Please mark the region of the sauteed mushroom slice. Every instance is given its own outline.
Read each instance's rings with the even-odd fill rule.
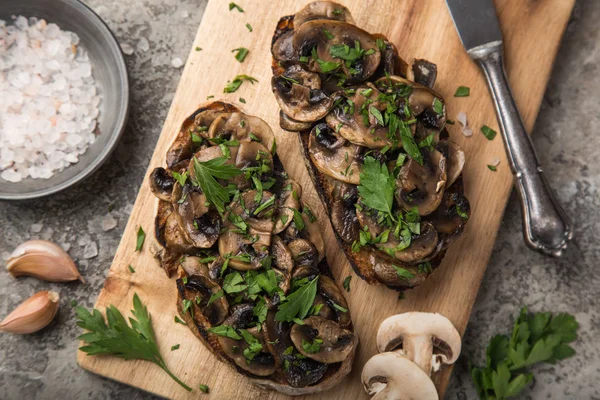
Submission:
[[[312,128],[314,122],[304,122],[295,120],[286,115],[281,109],[279,113],[280,119],[280,127],[285,130],[295,132],[301,132],[306,131]]]
[[[355,88],[353,94],[344,96],[346,103],[342,102],[338,107],[334,108],[332,112],[327,115],[326,120],[330,128],[339,131],[339,135],[352,143],[372,149],[379,149],[392,144],[388,136],[388,127],[382,125],[376,118],[376,113],[384,114],[388,103],[378,100],[378,97],[381,93],[376,88],[368,86],[360,86]]]
[[[174,212],[186,238],[190,242],[196,247],[201,248],[210,248],[217,241],[221,227],[221,220],[217,212],[211,209],[207,204],[206,196],[189,185],[182,186],[177,182],[174,187],[173,192],[173,202]]]
[[[452,238],[460,233],[463,229],[470,216],[470,205],[468,200],[464,195],[458,181],[456,184],[447,188],[440,204],[436,210],[431,214],[427,218],[434,226],[438,233],[443,235],[447,235]]]
[[[423,59],[415,59],[412,63],[409,75],[409,79],[414,81],[419,84],[433,89],[437,76],[437,65]]]
[[[267,345],[278,361],[278,363],[284,365],[281,371],[290,386],[298,388],[313,385],[322,379],[328,369],[328,365],[305,357],[296,350],[294,345],[290,338],[290,327],[289,323],[274,320],[275,312],[269,311],[266,319],[263,325],[264,339]]]
[[[297,182],[291,179],[287,179],[283,184],[283,188],[279,200],[279,205],[274,217],[275,225],[273,230],[273,234],[278,234],[289,226],[293,219],[295,214],[299,212],[301,205],[299,199],[302,195],[302,188]]]
[[[173,177],[162,167],[159,167],[154,169],[150,176],[150,187],[153,194],[158,198],[162,200],[169,201],[171,200],[171,194],[173,189],[173,185],[175,181]]]
[[[403,243],[391,233],[390,234],[386,243],[379,243],[375,246],[379,249],[384,251],[395,259],[405,263],[413,264],[423,260],[435,251],[439,241],[437,232],[431,223],[427,222],[422,222],[419,235],[413,235],[409,246],[405,248],[401,244]]]
[[[351,24],[355,23],[349,10],[344,6],[334,2],[328,1],[313,1],[295,14],[294,19],[294,26],[296,29],[306,22],[314,20],[336,20],[346,22]]]
[[[282,75],[273,77],[271,82],[274,95],[283,113],[294,120],[302,122],[309,122],[316,121],[324,117],[333,106],[333,99],[326,95],[321,89],[321,79],[317,73],[304,70],[298,63],[286,69]]]
[[[407,77],[408,68],[408,64],[400,57],[396,48],[384,35],[378,34],[374,34],[373,37],[381,40],[383,44],[383,48],[380,47],[381,54],[381,62],[375,74],[377,78],[389,75],[395,75],[403,77]]]
[[[330,364],[340,362],[346,359],[356,346],[358,341],[355,335],[349,330],[341,328],[336,322],[316,316],[312,316],[303,320],[303,324],[294,324],[291,330],[290,337],[297,350],[304,356],[323,363]]]
[[[441,152],[446,159],[447,175],[446,188],[450,187],[458,178],[461,174],[465,163],[465,154],[461,147],[455,143],[449,140],[440,140],[435,146],[437,150]]]
[[[243,271],[250,270],[256,270],[262,268],[262,261],[268,256],[271,245],[272,233],[274,224],[271,218],[275,207],[274,194],[264,191],[260,197],[256,190],[248,190],[241,195],[241,199],[231,204],[229,212],[226,216],[225,231],[218,237],[218,248],[221,256],[230,258],[229,264],[231,268]]]
[[[275,143],[275,138],[271,129],[267,123],[258,117],[251,116],[238,112],[228,114],[224,114],[216,118],[210,126],[207,133],[207,138],[211,140],[218,138],[229,140],[237,140],[241,142],[247,142],[256,141],[264,146],[270,152],[274,149]]]
[[[315,266],[318,264],[320,257],[318,251],[314,245],[309,241],[305,239],[295,239],[287,245],[289,250],[291,253],[294,260],[294,264],[298,267],[305,266]]]
[[[206,271],[200,270],[198,274],[187,276],[187,280],[185,284],[183,279],[178,279],[177,283],[179,288],[180,295],[182,298],[182,311],[182,315],[189,311],[196,322],[206,319],[212,326],[220,325],[226,318],[229,313],[229,304],[225,297],[223,296],[215,300],[209,305],[208,303],[211,296],[221,290],[220,286],[206,275]]]
[[[359,184],[360,176],[360,164],[358,160],[358,156],[361,151],[359,146],[349,143],[342,139],[343,145],[339,145],[339,138],[336,137],[335,131],[328,127],[324,129],[323,124],[319,124],[310,132],[308,148],[310,157],[316,168],[326,175],[340,181],[357,185]]]
[[[272,239],[271,250],[271,254],[273,258],[273,268],[280,272],[281,279],[279,281],[278,285],[286,294],[290,287],[290,281],[294,265],[293,255],[278,235],[274,235]]]
[[[386,255],[378,251],[369,251],[368,259],[370,264],[373,265],[373,270],[378,281],[388,286],[401,288],[404,289],[415,287],[424,282],[428,274],[424,272],[422,273],[418,271],[418,267],[415,265],[404,264],[399,261],[395,261]]]
[[[336,181],[333,183],[334,187],[332,196],[333,200],[331,208],[331,219],[333,227],[345,243],[351,243],[359,237],[359,227],[355,205],[358,201],[358,192],[356,186]]]
[[[438,151],[434,149],[429,151],[422,151],[423,159],[423,166],[412,158],[401,167],[397,181],[395,196],[396,202],[402,207],[407,210],[417,207],[419,214],[423,216],[430,214],[438,207],[442,199],[447,178],[446,167],[446,158]]]
[[[218,342],[224,352],[238,367],[255,375],[260,376],[268,376],[273,374],[277,368],[277,363],[265,344],[264,338],[258,326],[246,329],[249,322],[252,318],[253,309],[253,305],[249,304],[242,304],[237,306],[230,316],[225,320],[223,324],[239,330],[242,334],[238,340],[223,336],[218,336]],[[240,330],[244,330],[243,334]]]
[[[351,24],[344,22],[328,20],[313,20],[303,24],[297,29],[293,39],[294,47],[298,53],[299,59],[311,71],[322,73],[334,73],[341,70],[349,82],[362,82],[371,76],[379,66],[381,55],[377,49],[376,40],[367,32]]]
[[[166,247],[171,251],[177,253],[189,254],[193,252],[194,248],[193,244],[188,239],[179,222],[179,219],[176,214],[177,213],[171,212],[167,218],[164,227],[164,231],[163,235]]]
[[[295,32],[294,30],[290,30],[281,34],[272,44],[271,50],[273,57],[276,61],[286,62],[291,61],[297,61],[297,55],[293,46],[293,37]]]
[[[336,315],[339,326],[345,329],[350,327],[352,322],[348,309],[348,305],[341,291],[334,280],[324,275],[320,275],[318,283],[318,293],[323,296],[334,311]]]

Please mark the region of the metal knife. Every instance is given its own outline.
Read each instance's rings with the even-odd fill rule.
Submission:
[[[445,0],[461,40],[468,53],[481,67],[487,79],[488,85],[494,101],[497,116],[500,124],[508,160],[516,181],[516,185],[520,198],[523,217],[524,238],[528,246],[544,254],[559,257],[573,236],[573,228],[549,185],[536,155],[531,139],[527,133],[513,98],[505,73],[503,59],[503,40],[493,0]]]

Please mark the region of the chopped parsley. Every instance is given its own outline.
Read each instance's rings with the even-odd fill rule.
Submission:
[[[135,273],[136,272],[134,268],[130,265],[128,265],[128,268],[131,273]]]
[[[292,322],[295,318],[304,319],[308,314],[313,304],[317,291],[318,276],[311,281],[299,286],[290,294],[286,298],[282,304],[278,308],[275,318],[278,321],[282,321]]]
[[[358,191],[364,205],[388,215],[392,218],[392,209],[394,197],[395,181],[394,177],[390,174],[386,165],[381,163],[371,156],[365,156],[363,168],[360,174],[360,183],[358,187]]]
[[[232,93],[238,90],[238,89],[242,84],[244,81],[248,81],[252,84],[259,81],[258,80],[250,76],[243,74],[242,75],[238,75],[230,82],[228,82],[223,91],[225,93]]]
[[[495,130],[492,129],[486,125],[484,125],[481,127],[481,131],[484,136],[489,140],[493,140],[497,134]]]
[[[397,274],[400,278],[405,280],[408,281],[413,278],[414,278],[414,274],[407,270],[407,269],[393,265],[393,267]]]
[[[202,384],[199,385],[199,390],[203,392],[204,393],[209,393],[209,386]]]
[[[174,344],[171,348],[171,352],[172,351],[176,350],[180,348],[180,344],[176,344],[175,346]]]
[[[487,165],[488,169],[495,172],[496,170],[497,172],[497,167],[494,165]]]
[[[222,186],[215,178],[224,179],[230,179],[241,174],[241,170],[234,166],[226,163],[227,157],[220,157],[203,162],[194,157],[193,162],[194,177],[192,179],[193,184],[200,187],[204,193],[209,203],[214,205],[219,212],[223,214],[225,207],[225,203],[229,203],[230,197],[230,192],[227,188]]]
[[[463,86],[459,86],[456,90],[454,97],[468,97],[470,94],[470,88],[468,87]]]
[[[229,5],[229,11],[235,9],[241,13],[245,12],[244,11],[240,6],[233,2],[230,2]]]
[[[145,240],[146,235],[142,227],[140,226],[137,232],[136,246],[135,251],[141,251],[142,248]]]
[[[304,339],[302,339],[302,347],[305,352],[309,354],[312,354],[317,353],[321,350],[321,346],[323,342],[323,340],[318,338],[315,338],[313,342],[309,342]]]
[[[236,52],[235,56],[236,60],[240,62],[241,63],[244,61],[249,52],[250,51],[246,48],[242,47],[234,49],[233,48],[232,52]]]
[[[352,277],[352,276],[349,275],[344,279],[343,284],[344,289],[348,292],[350,292],[350,285]]]
[[[251,32],[253,31],[253,30],[252,26],[248,23],[246,23],[246,26],[250,33]]]

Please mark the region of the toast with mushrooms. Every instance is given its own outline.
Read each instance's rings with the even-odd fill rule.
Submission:
[[[272,89],[280,109],[280,125],[285,130],[298,132],[308,168],[329,216],[339,242],[357,274],[371,284],[384,284],[397,290],[412,288],[423,282],[440,264],[448,247],[462,232],[470,214],[470,206],[463,189],[462,173],[465,157],[463,150],[451,140],[446,129],[446,109],[443,97],[433,90],[438,68],[428,61],[417,59],[409,64],[400,57],[394,45],[383,35],[369,33],[355,26],[348,8],[329,1],[315,1],[293,15],[280,18],[272,42],[273,66]]]
[[[350,371],[358,340],[354,333],[348,306],[340,289],[334,281],[324,256],[325,246],[319,227],[309,207],[303,203],[301,186],[286,174],[276,152],[275,138],[271,129],[263,120],[243,113],[230,104],[215,102],[199,109],[185,120],[166,157],[166,168],[157,168],[150,174],[150,187],[159,200],[155,224],[156,242],[153,247],[155,256],[169,277],[177,275],[178,309],[189,328],[213,354],[258,385],[292,395],[315,393],[337,385]]]

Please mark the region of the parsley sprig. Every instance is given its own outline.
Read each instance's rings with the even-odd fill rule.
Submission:
[[[288,295],[286,299],[279,307],[275,317],[276,321],[284,321],[291,322],[295,320],[302,320],[308,315],[316,296],[318,276],[311,281],[300,286],[294,291]]]
[[[208,201],[215,206],[220,213],[224,212],[225,203],[228,203],[230,199],[230,193],[228,189],[217,182],[216,178],[221,179],[230,179],[241,174],[243,172],[233,165],[225,163],[229,160],[225,157],[218,157],[214,159],[202,162],[194,157],[193,162],[194,177],[192,179],[192,183],[199,186],[204,193]]]
[[[111,355],[128,360],[136,359],[149,361],[157,365],[162,369],[174,380],[185,389],[191,392],[192,388],[188,386],[177,378],[168,368],[158,349],[155,334],[152,327],[150,315],[138,296],[134,293],[133,302],[134,309],[132,311],[133,317],[129,317],[130,326],[117,308],[112,305],[106,308],[106,323],[100,311],[94,308],[91,312],[80,306],[76,306],[77,325],[88,331],[77,338],[87,343],[79,349],[89,355]]]
[[[477,390],[480,399],[491,400],[499,400],[517,396],[533,379],[533,374],[529,372],[527,368],[542,362],[553,364],[557,361],[573,356],[576,352],[567,344],[577,339],[578,323],[572,315],[561,313],[554,316],[548,312],[542,312],[530,314],[524,306],[516,320],[510,337],[506,335],[497,335],[492,338],[486,350],[486,367],[470,366],[472,378]]]
[[[358,191],[363,204],[382,213],[389,215],[393,220],[392,210],[395,185],[394,177],[390,174],[386,165],[381,163],[371,156],[367,156],[364,160],[363,170],[360,174],[360,183],[358,187]]]

